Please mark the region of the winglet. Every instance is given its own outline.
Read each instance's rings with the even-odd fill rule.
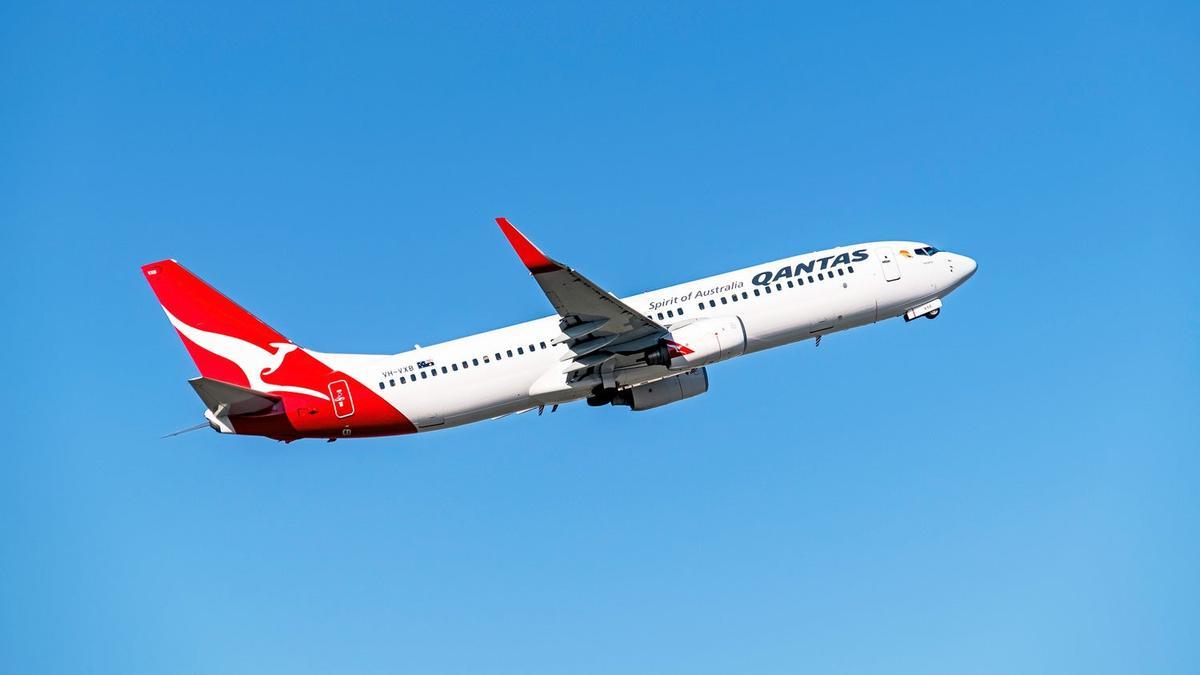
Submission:
[[[509,222],[506,218],[498,217],[496,221],[509,242],[516,252],[523,263],[532,274],[554,271],[561,269],[561,265],[550,259]]]

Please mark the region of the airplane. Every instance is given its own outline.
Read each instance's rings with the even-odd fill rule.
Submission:
[[[709,390],[708,367],[740,356],[823,336],[896,317],[933,319],[941,313],[943,298],[961,286],[978,269],[975,260],[916,241],[878,241],[807,253],[620,299],[572,268],[547,256],[504,217],[495,219],[502,232],[555,310],[554,315],[392,355],[323,353],[298,346],[171,259],[145,264],[142,272],[201,375],[188,381],[205,405],[205,422],[177,433],[210,427],[220,433],[262,436],[289,443],[301,438],[338,439],[425,433],[524,412],[584,400],[591,406],[613,405],[643,411],[688,399]]]

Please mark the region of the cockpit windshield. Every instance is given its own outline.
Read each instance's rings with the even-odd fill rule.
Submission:
[[[927,246],[922,248],[917,249],[913,252],[917,255],[931,256],[939,252],[939,250],[931,246]]]

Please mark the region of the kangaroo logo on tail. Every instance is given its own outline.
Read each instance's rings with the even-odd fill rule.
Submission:
[[[295,344],[275,342],[269,344],[275,351],[271,352],[239,338],[202,330],[189,325],[181,321],[164,308],[165,313],[174,327],[189,340],[209,352],[233,362],[242,370],[247,379],[249,388],[268,393],[292,393],[308,395],[329,401],[329,397],[321,392],[305,388],[267,383],[263,381],[262,376],[271,374],[280,368],[287,355],[298,348]]]

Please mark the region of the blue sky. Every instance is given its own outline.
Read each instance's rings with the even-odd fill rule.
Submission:
[[[0,671],[8,673],[733,673],[1189,673],[1200,663],[1200,566],[1198,289],[1193,255],[1200,244],[1200,14],[1193,3],[861,4],[465,6],[47,3],[0,7],[0,245],[8,422],[0,472]],[[890,322],[716,366],[706,396],[644,414],[580,406],[413,438],[287,445],[200,432],[164,441],[158,435],[197,422],[201,407],[185,381],[196,373],[137,271],[140,263],[174,256],[305,347],[388,353],[543,315],[550,309],[491,221],[506,214],[549,252],[623,295],[827,246],[894,237],[919,239],[978,258],[981,269],[934,321]]]

